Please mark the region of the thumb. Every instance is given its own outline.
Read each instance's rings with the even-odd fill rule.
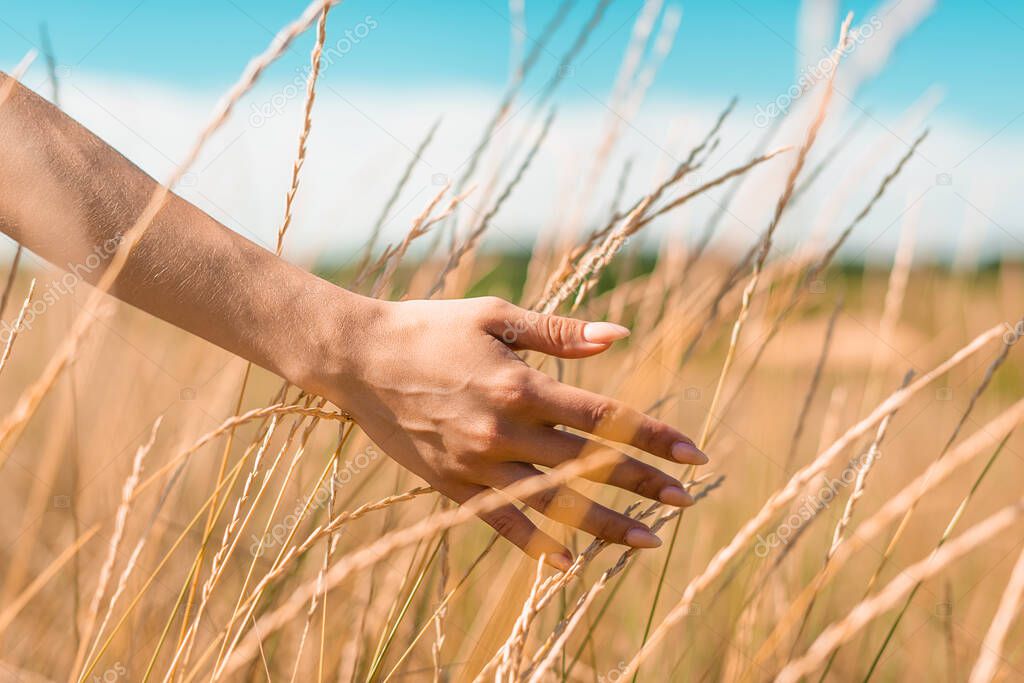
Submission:
[[[629,329],[617,324],[608,322],[589,322],[561,316],[545,315],[517,308],[516,314],[503,321],[502,328],[497,335],[502,341],[514,349],[538,351],[550,355],[565,358],[579,358],[594,355],[607,349],[613,342],[629,337]]]

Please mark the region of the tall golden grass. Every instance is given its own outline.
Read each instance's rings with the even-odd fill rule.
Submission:
[[[376,450],[345,411],[128,307],[113,308],[105,293],[169,191],[157,191],[70,327],[54,312],[22,329],[37,283],[15,257],[0,300],[18,302],[0,364],[1,511],[0,676],[5,680],[573,681],[938,679],[984,681],[1024,677],[1019,614],[1024,587],[1020,493],[1024,371],[1016,346],[1024,267],[1009,260],[981,270],[914,264],[905,245],[890,270],[835,268],[837,252],[897,179],[926,137],[923,132],[893,166],[875,168],[874,193],[831,242],[782,257],[774,248],[776,231],[793,202],[804,201],[824,165],[844,163],[838,146],[805,171],[830,110],[832,79],[821,85],[795,147],[755,153],[747,162],[682,189],[717,149],[732,104],[678,166],[627,207],[616,196],[607,219],[589,233],[582,227],[622,121],[609,123],[588,184],[569,211],[568,237],[538,239],[521,282],[496,282],[492,293],[519,297],[535,310],[628,322],[631,340],[587,361],[535,363],[563,379],[635,404],[695,434],[713,459],[706,472],[681,471],[699,504],[687,514],[586,482],[578,477],[604,464],[601,450],[508,489],[521,497],[567,479],[672,539],[661,550],[626,550],[547,523],[577,557],[568,572],[556,573],[497,539],[474,516],[507,501],[495,492],[456,508]],[[504,257],[479,248],[493,220],[516,192],[553,125],[545,106],[559,84],[555,74],[510,150],[491,150],[493,133],[505,123],[543,44],[567,17],[564,2],[516,71],[461,178],[438,189],[398,243],[377,248],[383,218],[408,184],[413,164],[405,168],[365,251],[340,284],[383,298],[467,295]],[[699,239],[665,238],[647,268],[629,240],[654,221],[676,221],[676,209],[724,184],[727,204],[755,166],[778,172],[781,189],[765,230],[740,258],[707,248],[721,213],[705,225],[679,225]],[[310,132],[330,1],[316,0],[247,67],[164,187],[173,186],[262,73],[303,31],[317,24],[297,150],[277,237],[279,254],[291,224]],[[640,16],[614,90],[616,105],[634,113],[674,37],[676,18],[655,32],[656,2]],[[587,42],[608,4],[600,1],[561,62],[569,65]],[[481,178],[476,169],[493,153],[519,162]],[[832,59],[839,68],[851,19],[845,18]],[[415,242],[431,240],[438,249],[416,257]],[[652,61],[641,69],[640,56],[653,39]],[[478,183],[482,209],[466,206]],[[121,343],[145,351],[125,356]]]

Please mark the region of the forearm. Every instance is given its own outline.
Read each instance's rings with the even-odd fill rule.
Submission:
[[[309,385],[325,374],[322,363],[338,364],[335,355],[347,345],[335,343],[364,327],[373,312],[373,302],[341,289],[294,266],[218,223],[194,205],[172,194],[134,249],[110,292],[125,301],[314,391],[323,388]],[[158,184],[118,152],[44,100],[18,85],[0,109],[0,229],[50,262],[90,282],[96,282],[108,264],[121,236],[135,223]]]
[[[495,298],[384,303],[351,294],[292,266],[222,226],[194,206],[172,195],[136,246],[113,286],[114,295],[269,369],[349,410],[363,431],[388,454],[454,501],[464,502],[491,489],[505,489],[543,474],[537,467],[554,468],[603,448],[579,434],[620,442],[674,463],[701,464],[708,460],[682,432],[613,400],[561,383],[524,363],[515,350],[531,350],[566,358],[583,358],[600,353],[629,334],[621,325],[536,314]],[[159,185],[111,148],[33,94],[19,88],[0,109],[0,225],[11,236],[59,266],[110,260],[108,245],[130,230]],[[559,485],[521,500],[541,513],[610,541],[644,549],[661,543],[641,522],[595,503],[567,485]],[[583,475],[674,506],[694,503],[677,478],[625,454],[615,453],[602,465]],[[524,550],[566,571],[572,557],[560,543],[541,531],[513,504],[480,513],[497,531]],[[78,274],[90,281],[99,280],[103,269],[99,264]]]

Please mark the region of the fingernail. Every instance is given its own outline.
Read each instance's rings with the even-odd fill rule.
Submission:
[[[709,458],[692,443],[683,441],[679,441],[674,444],[671,450],[671,455],[676,461],[689,464],[702,465],[709,462]]]
[[[590,322],[585,325],[583,329],[583,337],[585,341],[593,343],[611,343],[625,338],[629,336],[630,332],[628,328],[614,323],[606,322]]]
[[[659,496],[660,502],[677,507],[683,507],[692,505],[694,501],[693,497],[681,487],[672,485],[664,488],[660,491]]]
[[[573,563],[572,557],[566,553],[561,553],[553,555],[549,559],[550,563],[559,570],[566,573],[571,567]]]
[[[656,548],[662,545],[662,540],[657,536],[648,530],[643,528],[636,527],[631,529],[626,533],[625,540],[626,544],[635,548]]]

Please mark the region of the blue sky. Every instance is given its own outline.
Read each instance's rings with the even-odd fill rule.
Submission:
[[[10,64],[39,42],[39,24],[46,21],[59,62],[92,72],[128,75],[196,88],[218,90],[234,80],[247,59],[265,46],[270,33],[298,14],[305,3],[259,0],[108,0],[101,2],[54,0],[47,2],[0,2],[0,58]],[[330,26],[338,32],[371,14],[380,24],[329,78],[335,83],[422,88],[455,85],[499,89],[507,76],[510,39],[509,8],[505,0],[377,0],[348,0],[334,11]],[[927,86],[937,83],[946,87],[945,112],[989,127],[1003,126],[1024,110],[1024,94],[1019,85],[1024,61],[1024,4],[1008,0],[946,0],[901,46],[881,76],[860,94],[862,106],[904,108]],[[683,20],[675,46],[650,95],[686,93],[723,99],[737,93],[749,100],[767,99],[791,82],[795,72],[798,2],[777,0],[682,2]],[[576,66],[575,77],[595,94],[607,94],[641,1],[614,0]],[[540,64],[550,70],[593,8],[593,0],[580,0]],[[526,2],[527,32],[535,37],[555,9],[554,0]],[[276,70],[281,74],[306,61],[308,36]],[[862,20],[873,10],[874,2],[840,2]],[[582,97],[578,89],[567,89],[564,97]]]
[[[596,194],[611,194],[626,159],[636,160],[626,193],[639,197],[696,141],[733,94],[741,100],[708,167],[719,172],[751,158],[762,135],[754,111],[788,91],[805,64],[818,61],[835,40],[840,15],[852,9],[858,26],[879,18],[881,29],[843,60],[836,100],[811,162],[838,143],[858,119],[867,120],[842,160],[816,183],[828,192],[812,193],[791,214],[780,237],[796,244],[815,234],[835,233],[926,125],[933,133],[902,177],[849,243],[854,256],[875,251],[889,259],[910,219],[921,223],[919,247],[946,253],[1024,253],[1024,206],[1017,197],[1024,180],[1024,88],[1024,5],[1018,0],[877,0],[873,2],[746,0],[664,0],[654,34],[679,9],[683,15],[671,50],[638,111],[615,111],[608,98],[644,0],[613,0],[556,94],[559,111],[553,134],[514,198],[497,218],[490,236],[523,245],[559,218],[559,210],[589,176],[596,146],[619,117],[624,121]],[[347,46],[322,72],[303,190],[294,229],[294,247],[312,253],[333,248],[350,249],[368,229],[431,122],[445,117],[436,139],[420,163],[398,210],[385,225],[385,238],[398,237],[436,188],[435,177],[458,172],[506,85],[513,46],[510,0],[347,0],[330,12],[327,46]],[[8,69],[30,49],[41,47],[40,24],[46,23],[57,62],[64,108],[154,176],[167,177],[218,99],[279,28],[300,14],[306,3],[258,0],[140,0],[0,2],[0,66]],[[301,78],[314,37],[309,31],[270,69],[207,149],[181,193],[234,229],[266,244],[273,242],[301,118],[301,87],[265,123],[252,119]],[[758,169],[731,211],[721,238],[746,243],[762,228],[788,161]],[[597,0],[579,0],[540,57],[518,105],[536,95],[593,11]],[[648,232],[669,229],[690,240],[695,225],[717,209],[723,187]],[[482,168],[491,174],[540,114],[516,115]],[[554,0],[525,0],[527,51],[560,4]],[[773,145],[800,143],[805,124],[792,115],[773,139]],[[40,59],[23,81],[48,97],[51,91]]]

